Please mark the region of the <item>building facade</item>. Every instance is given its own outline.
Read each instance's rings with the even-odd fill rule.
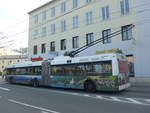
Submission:
[[[28,59],[27,55],[8,55],[10,56],[7,55],[5,56],[0,56],[0,75],[2,75],[5,68],[6,67],[11,64],[21,62],[28,61]]]
[[[100,38],[108,38],[99,43],[87,49],[79,54],[79,56],[84,56],[96,54],[96,51],[111,49],[117,48],[122,50],[127,56],[131,67],[130,70],[131,75],[142,76],[150,76],[150,72],[148,72],[148,69],[143,69],[139,65],[144,62],[139,59],[142,54],[139,54],[139,48],[142,50],[147,47],[143,48],[140,42],[143,37],[142,31],[144,26],[141,22],[143,17],[140,13],[148,13],[148,11],[146,12],[144,7],[147,5],[148,0],[141,1],[137,0],[53,0],[29,12],[29,58],[36,57],[42,57],[46,59],[60,55],[67,51],[71,51],[81,47],[87,45],[96,40]],[[109,38],[109,35],[117,31],[120,30],[121,32],[120,34],[112,38]],[[131,25],[135,25],[134,29],[130,29]],[[145,58],[145,64],[142,65],[148,65]],[[139,68],[145,70],[139,72]],[[146,45],[148,46],[149,41]],[[142,57],[147,58],[149,57]]]
[[[12,48],[6,47],[0,47],[0,56],[7,55],[21,55],[21,52],[16,51],[11,49]]]
[[[21,52],[16,50],[12,50],[11,48],[5,47],[1,47],[0,50],[0,75],[2,75],[3,71],[5,68],[6,67],[11,64],[19,62],[27,61],[28,59],[27,53],[26,55],[24,54],[23,56]]]

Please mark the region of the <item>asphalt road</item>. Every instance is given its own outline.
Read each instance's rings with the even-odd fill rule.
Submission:
[[[41,87],[39,88],[34,88],[29,86],[19,85],[15,85],[9,84],[5,82],[0,79],[0,113],[150,113],[150,86],[136,86],[132,87],[125,91],[116,93],[114,92],[107,92],[87,93],[86,92],[79,90],[63,89],[49,88],[45,88]]]

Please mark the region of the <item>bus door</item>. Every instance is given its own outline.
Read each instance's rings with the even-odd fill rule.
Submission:
[[[50,67],[51,65],[49,61],[43,61],[42,64],[42,84],[46,86],[50,84],[50,72],[51,74]]]

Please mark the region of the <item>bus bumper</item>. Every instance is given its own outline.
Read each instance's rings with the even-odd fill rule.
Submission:
[[[119,87],[119,91],[124,90],[130,87],[132,85],[129,83],[125,83],[127,84],[124,84],[120,86]]]

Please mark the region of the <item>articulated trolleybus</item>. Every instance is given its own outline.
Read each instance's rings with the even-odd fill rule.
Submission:
[[[87,91],[93,92],[102,90],[103,91],[120,91],[125,89],[129,87],[130,86],[128,74],[128,66],[126,57],[122,54],[118,53],[104,53],[106,54],[93,55],[95,56],[77,57],[73,58],[68,56],[62,56],[56,57],[52,60],[32,62],[32,61],[25,62],[9,65],[6,69],[6,81],[10,82],[11,83],[18,83],[32,85],[36,87],[37,86],[46,86],[64,88],[80,89],[84,89]]]

